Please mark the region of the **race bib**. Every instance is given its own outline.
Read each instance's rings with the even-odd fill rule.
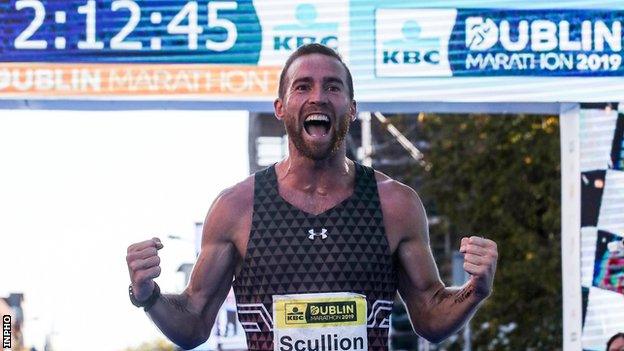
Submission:
[[[320,293],[312,294],[273,295],[274,344],[274,351],[319,351],[368,350],[367,327],[367,305],[365,296],[353,293]]]

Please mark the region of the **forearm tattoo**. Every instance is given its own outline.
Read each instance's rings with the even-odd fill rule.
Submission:
[[[455,297],[454,302],[457,304],[461,303],[468,299],[473,293],[474,292],[474,288],[469,288],[469,289],[458,292],[460,293]]]
[[[190,313],[190,312],[187,307],[187,300],[184,296],[180,296],[162,295],[164,302],[170,305],[178,311],[184,313]]]

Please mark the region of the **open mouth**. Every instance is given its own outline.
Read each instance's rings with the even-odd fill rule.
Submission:
[[[327,135],[331,127],[330,119],[327,115],[321,114],[312,114],[307,116],[304,122],[304,128],[307,133],[308,134],[313,137],[321,137]]]

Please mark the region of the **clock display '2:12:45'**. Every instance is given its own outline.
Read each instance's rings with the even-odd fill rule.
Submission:
[[[210,51],[221,52],[231,49],[236,42],[238,35],[236,24],[230,19],[220,16],[220,11],[229,11],[236,10],[238,6],[236,1],[210,1],[205,5],[206,15],[200,14],[201,9],[197,1],[187,1],[174,15],[170,12],[171,6],[166,7],[163,12],[142,10],[140,5],[136,1],[128,0],[115,0],[110,3],[110,11],[125,17],[125,24],[107,42],[98,39],[98,10],[95,0],[88,0],[76,9],[77,15],[83,16],[84,27],[82,31],[81,39],[74,43],[68,43],[66,36],[55,36],[52,41],[38,38],[36,34],[44,24],[45,20],[52,17],[47,15],[45,4],[39,0],[17,0],[15,4],[15,10],[26,12],[30,10],[30,22],[13,40],[14,50],[46,50],[50,44],[56,49],[63,50],[72,45],[79,50],[103,50],[107,43],[110,50],[159,50],[163,49],[162,37],[147,34],[153,26],[163,25],[166,18],[166,34],[171,37],[176,36],[185,37],[186,49],[191,50],[197,50],[201,45]],[[212,30],[216,29],[225,34],[220,36],[226,38],[218,41],[207,38],[201,43],[199,39],[205,28]],[[53,19],[56,26],[68,25],[73,26],[68,21],[68,13],[64,11],[54,11]],[[141,33],[139,38],[131,38],[133,32]],[[206,24],[200,24],[200,17],[207,18]]]

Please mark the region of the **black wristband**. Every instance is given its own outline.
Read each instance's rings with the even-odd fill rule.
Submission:
[[[132,304],[137,307],[143,307],[146,312],[153,306],[161,295],[160,290],[158,284],[154,283],[154,289],[151,295],[146,300],[142,302],[138,301],[134,295],[132,288],[132,285],[129,285],[129,297]]]

